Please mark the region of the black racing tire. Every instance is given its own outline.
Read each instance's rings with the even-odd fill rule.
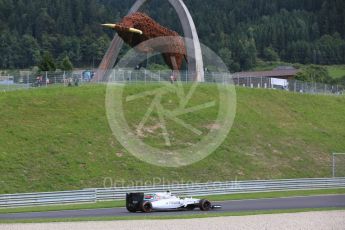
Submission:
[[[200,200],[199,205],[200,210],[203,211],[208,211],[210,210],[212,206],[211,207],[211,202],[205,199],[201,199],[203,200]]]
[[[153,212],[152,211],[152,203],[148,201],[143,201],[141,204],[141,211],[147,213]]]
[[[137,210],[135,208],[127,207],[127,210],[132,213],[135,213]]]

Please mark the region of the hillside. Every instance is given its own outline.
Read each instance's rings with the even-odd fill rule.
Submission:
[[[302,95],[279,91],[237,88],[238,99],[237,112],[233,128],[223,144],[211,155],[202,161],[189,166],[175,169],[155,166],[144,163],[127,153],[112,135],[105,114],[105,86],[95,85],[76,88],[53,88],[0,93],[0,141],[0,193],[10,193],[38,191],[66,190],[93,187],[103,187],[104,178],[108,177],[120,184],[124,182],[128,184],[143,180],[151,181],[162,177],[166,183],[171,182],[203,181],[308,177],[323,177],[330,176],[331,170],[330,163],[332,152],[343,152],[345,148],[345,118],[345,97]],[[145,113],[145,104],[151,103],[149,97],[131,105],[132,110],[128,108],[128,121],[135,126],[136,115]],[[202,85],[196,93],[198,99],[215,97],[214,86]],[[205,129],[205,119],[213,120],[214,112],[195,116],[190,121],[201,129]],[[157,145],[164,140],[159,137],[160,130],[154,129],[146,136],[148,142],[153,141]],[[183,133],[176,127],[172,127],[182,138],[184,142],[174,142],[175,145],[182,145],[193,141],[188,133]],[[130,94],[151,89],[157,86],[138,86],[132,85],[125,91]],[[167,98],[166,104],[174,98]]]
[[[293,63],[330,65],[331,64],[345,64],[345,2],[332,0],[218,0],[211,1],[203,0],[184,0],[190,10],[196,24],[201,41],[220,55],[233,72],[255,68],[258,58],[267,61],[283,61]],[[0,69],[17,68],[29,68],[40,65],[45,56],[53,58],[59,68],[64,58],[68,57],[76,67],[97,67],[111,41],[113,33],[102,29],[100,24],[106,22],[117,22],[124,16],[135,1],[109,0],[59,0],[36,0],[26,1],[0,0],[0,65]],[[162,24],[179,32],[183,31],[176,14],[167,1],[157,0],[150,0],[141,10],[148,14]]]

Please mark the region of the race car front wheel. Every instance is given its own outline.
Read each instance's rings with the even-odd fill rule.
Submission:
[[[141,204],[141,208],[142,212],[148,213],[152,211],[152,203],[148,201],[145,201]]]
[[[209,211],[211,209],[211,205],[210,201],[203,199],[201,201],[200,199],[199,206],[200,210],[203,211]]]

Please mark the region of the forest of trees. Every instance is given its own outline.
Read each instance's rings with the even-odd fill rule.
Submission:
[[[184,0],[194,18],[201,41],[219,54],[232,71],[246,70],[255,67],[258,58],[267,61],[284,61],[293,63],[312,64],[345,64],[345,0],[188,0]],[[59,0],[0,0],[0,68],[30,68],[34,66],[39,66],[43,59],[48,57],[59,66],[70,62],[77,67],[97,67],[114,34],[110,31],[103,30],[100,23],[120,21],[135,0]],[[149,0],[142,10],[162,24],[180,32],[182,30],[176,14],[167,1],[157,0]]]

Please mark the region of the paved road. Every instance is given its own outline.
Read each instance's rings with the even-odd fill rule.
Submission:
[[[213,203],[222,205],[222,209],[209,211],[213,213],[230,212],[266,210],[284,210],[293,209],[316,208],[331,208],[336,207],[341,208],[345,208],[345,195],[329,195],[325,196],[299,197],[264,199],[228,201]],[[156,212],[145,214],[147,213],[130,213],[124,208],[109,208],[105,209],[83,210],[58,211],[29,213],[7,214],[0,214],[0,220],[13,219],[57,218],[62,218],[95,217],[106,217],[110,216],[114,217],[133,216],[165,216],[169,215],[172,216],[181,215],[200,214],[205,213],[200,211],[182,211]]]

